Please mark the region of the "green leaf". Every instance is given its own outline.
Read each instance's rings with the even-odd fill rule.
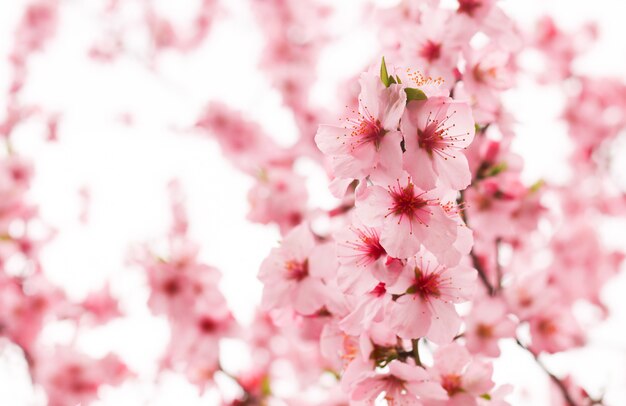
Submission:
[[[270,385],[270,381],[268,376],[264,376],[261,383],[261,392],[263,396],[269,396],[272,394]]]
[[[396,76],[396,80],[398,84],[402,84],[402,82],[399,76],[397,74]]]
[[[419,89],[415,88],[404,88],[405,92],[407,96],[407,103],[413,100],[425,100],[428,98],[427,97],[423,91]]]
[[[543,180],[539,180],[532,184],[529,189],[531,193],[535,193],[540,190],[543,185],[544,187],[545,182]]]
[[[502,162],[495,165],[488,169],[484,177],[488,177],[495,176],[504,171],[508,168],[508,166],[506,162]]]
[[[380,76],[382,83],[386,86],[384,87],[389,87],[391,83],[390,81],[390,77],[388,74],[384,56],[383,55],[382,59],[380,71]]]

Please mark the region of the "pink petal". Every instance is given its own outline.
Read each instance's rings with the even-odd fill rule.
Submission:
[[[422,399],[437,400],[444,400],[448,399],[447,392],[436,382],[425,381],[423,382],[409,382],[405,384],[406,389],[411,393],[418,396]]]
[[[449,268],[445,270],[445,277],[450,278],[453,282],[452,287],[448,289],[443,288],[441,293],[446,295],[446,300],[456,303],[460,303],[472,299],[476,290],[477,284],[477,273],[475,269],[465,265],[460,265],[453,268]]]
[[[336,275],[336,271],[339,265],[337,262],[335,248],[335,244],[331,243],[325,243],[317,246],[313,249],[310,255],[308,264],[309,274],[315,277],[325,279],[325,280],[330,279]]]
[[[300,314],[305,315],[309,315],[314,313],[324,306],[326,295],[326,289],[321,280],[311,277],[307,277],[298,283],[296,288],[292,292],[292,297],[294,310]]]
[[[436,187],[437,179],[437,175],[433,168],[433,163],[431,158],[423,148],[419,148],[415,142],[415,146],[408,147],[412,144],[407,144],[407,149],[404,160],[404,168],[411,176],[414,184],[424,190],[430,190]]]
[[[409,339],[417,338],[425,336],[431,324],[432,313],[429,307],[420,298],[415,295],[404,295],[396,300],[390,307],[391,311],[389,315],[390,324],[398,336],[402,338]]]
[[[434,362],[437,369],[441,375],[451,375],[449,374],[461,375],[464,369],[471,361],[471,357],[468,351],[463,347],[456,343],[452,343],[438,348],[434,355]]]
[[[394,284],[387,286],[387,292],[394,294],[401,294],[405,293],[408,288],[415,282],[414,267],[407,264],[399,275],[397,280]]]
[[[447,122],[450,125],[454,124],[454,131],[450,130],[450,134],[456,136],[457,140],[454,145],[458,148],[467,148],[472,142],[475,135],[475,124],[469,104],[463,101],[451,100],[448,103],[446,114],[451,115]]]
[[[405,216],[400,222],[397,216],[391,215],[385,218],[381,233],[380,240],[381,244],[388,254],[396,258],[407,258],[414,255],[420,250],[421,242],[424,238],[424,226],[416,222],[412,222]]]
[[[456,221],[450,218],[440,206],[434,206],[430,209],[432,214],[428,225],[429,225],[426,238],[423,245],[436,256],[438,260],[445,256],[446,251],[448,251],[455,241],[456,239],[458,227]]]
[[[304,223],[291,230],[283,240],[280,249],[287,254],[288,257],[299,260],[303,260],[307,258],[315,245],[315,239],[307,224]]]
[[[466,156],[462,151],[453,151],[450,156],[445,158],[438,155],[433,155],[433,161],[435,170],[444,184],[456,190],[464,190],[471,182],[471,174]]]
[[[356,206],[356,213],[359,219],[366,225],[372,227],[380,226],[383,222],[388,209],[391,205],[391,198],[386,190],[379,186],[372,186],[364,189],[358,197],[355,204]]]
[[[361,91],[359,95],[359,111],[365,116],[370,116],[375,119],[379,119],[381,114],[380,103],[381,105],[381,94],[386,90],[376,70],[372,68],[368,71],[361,74],[359,80]]]
[[[315,136],[315,142],[318,147],[324,154],[331,155],[337,155],[346,154],[348,151],[348,146],[346,143],[347,135],[349,130],[344,127],[329,125],[320,125]]]
[[[477,396],[489,392],[495,384],[491,379],[493,368],[492,364],[484,362],[474,361],[468,367],[462,379],[463,388],[467,391]]]
[[[427,336],[430,340],[437,344],[446,344],[452,342],[453,338],[458,334],[462,321],[453,304],[435,299],[427,303],[431,306],[432,312],[432,322],[428,331]]]
[[[357,384],[351,395],[351,399],[358,401],[367,400],[373,403],[376,398],[380,393],[388,388],[388,385],[383,380],[375,378],[367,378]]]
[[[401,148],[402,134],[396,131],[391,131],[384,135],[380,143],[377,155],[377,159],[373,170],[370,175],[370,179],[375,183],[385,185],[392,183],[401,175],[402,171],[403,154]]]
[[[382,108],[380,119],[384,129],[391,131],[395,131],[398,127],[399,121],[403,114],[406,106],[406,94],[402,85],[391,85],[386,91],[382,98],[381,108]]]

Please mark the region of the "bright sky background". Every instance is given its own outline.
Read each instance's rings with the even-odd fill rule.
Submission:
[[[255,68],[262,44],[246,0],[226,0],[226,18],[217,23],[206,44],[197,52],[183,57],[177,54],[166,54],[158,60],[158,73],[150,72],[137,60],[122,59],[111,65],[96,64],[86,57],[86,50],[101,28],[96,19],[94,1],[67,0],[63,11],[60,31],[45,53],[32,58],[30,81],[25,93],[26,99],[63,113],[58,145],[40,143],[40,126],[28,125],[18,129],[18,148],[34,158],[37,173],[32,198],[41,205],[42,216],[60,230],[57,238],[44,250],[45,273],[77,300],[110,278],[114,292],[120,297],[128,318],[82,338],[78,344],[91,354],[100,355],[114,349],[139,373],[139,383],[103,392],[101,405],[206,405],[180,377],[168,376],[155,392],[150,382],[157,358],[167,341],[166,323],[151,316],[146,307],[147,292],[141,272],[125,265],[125,257],[131,244],[156,239],[166,234],[170,218],[165,184],[171,179],[180,178],[187,193],[193,237],[202,245],[202,258],[223,272],[222,288],[237,318],[244,322],[251,319],[253,307],[260,299],[261,285],[255,278],[261,261],[280,238],[276,229],[248,223],[246,194],[252,182],[226,162],[213,140],[185,130],[208,100],[221,100],[246,112],[284,145],[295,140],[295,125],[276,94]],[[614,313],[607,322],[591,331],[592,348],[547,358],[546,363],[557,373],[571,372],[595,393],[607,387],[607,405],[626,405],[626,276],[621,275],[603,294]],[[506,98],[520,122],[515,148],[526,157],[525,179],[531,182],[542,177],[557,181],[567,175],[558,164],[565,156],[563,125],[553,123],[562,103],[557,89],[542,89],[526,86]],[[547,11],[569,27],[588,20],[599,20],[603,45],[580,66],[593,72],[623,75],[626,70],[625,24],[626,6],[622,0],[584,1],[508,1],[503,2],[510,15],[525,24]],[[331,101],[334,82],[355,71],[374,55],[368,44],[373,35],[354,25],[353,13],[358,0],[341,0],[341,18],[349,20],[337,32],[346,37],[324,55],[319,67],[325,85],[316,86],[315,97],[320,102]],[[544,405],[548,381],[527,355],[512,345],[504,345],[503,362],[496,362],[496,380],[517,386],[513,405]],[[14,354],[8,352],[0,357],[0,403],[20,406],[34,404],[22,361]],[[4,58],[11,44],[12,32],[24,1],[0,1],[0,55]],[[299,168],[311,178],[312,206],[330,204],[323,173],[308,162],[301,162]],[[170,15],[184,19],[194,8],[196,0],[164,1],[159,2]],[[82,203],[77,190],[86,185],[93,195],[87,226],[78,221]],[[57,325],[45,333],[50,342],[67,340],[67,326]],[[624,244],[624,230],[615,225],[608,235]],[[135,119],[131,127],[124,125],[119,117],[130,111]],[[7,64],[0,64],[0,86],[6,86]]]

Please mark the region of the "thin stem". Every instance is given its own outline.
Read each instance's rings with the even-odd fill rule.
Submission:
[[[496,239],[496,266],[498,282],[497,283],[497,290],[489,281],[485,271],[480,261],[473,248],[470,253],[473,265],[477,271],[481,281],[487,290],[490,296],[495,296],[500,292],[501,288],[502,270],[499,263],[497,253],[501,239]],[[556,385],[562,394],[568,406],[578,406],[572,398],[567,388],[563,382],[548,370],[546,366],[542,363],[537,354],[523,344],[521,342],[517,337],[516,341],[519,346],[531,354],[538,365],[549,377]],[[460,206],[465,206],[464,191],[461,191],[456,203]],[[464,209],[466,207],[462,207],[460,211],[463,220],[467,226],[469,226],[467,216]],[[594,404],[601,404],[601,401],[594,401]]]
[[[491,296],[495,295],[496,291],[492,284],[490,283],[484,268],[481,263],[479,258],[472,247],[470,254],[472,261],[474,267],[477,271],[481,281],[487,290],[488,294]],[[464,191],[460,191],[460,195],[457,201],[458,206],[462,208],[459,211],[461,217],[468,228],[469,226],[466,212],[465,211],[465,204]]]
[[[539,358],[538,354],[537,354],[526,346],[518,339],[516,337],[516,343],[523,349],[530,353],[533,357],[537,364],[550,378],[555,384],[558,388],[562,394],[565,401],[569,406],[577,406],[576,402],[572,398],[567,388],[564,383],[560,379],[550,372],[547,368]]]
[[[496,288],[495,286],[496,291],[500,291],[502,288],[502,267],[500,261],[500,257],[499,252],[502,240],[502,237],[497,237],[495,243],[495,248],[496,270],[496,277],[497,279],[496,284]]]
[[[419,353],[419,338],[417,339],[412,339],[412,345],[413,357],[415,361],[417,366],[422,366],[422,365]]]

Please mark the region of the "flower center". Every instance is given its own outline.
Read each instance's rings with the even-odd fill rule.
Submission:
[[[478,325],[476,329],[476,333],[478,337],[485,339],[491,338],[493,335],[493,330],[491,326],[490,325],[482,324],[483,323],[479,324]]]
[[[484,83],[489,78],[495,79],[497,76],[497,70],[495,67],[481,68],[480,64],[476,64],[472,70],[473,75],[475,80],[480,83]]]
[[[385,283],[381,282],[369,293],[375,295],[376,297],[380,297],[384,295],[386,292],[386,288]]]
[[[450,135],[450,131],[456,127],[456,123],[447,124],[448,120],[456,113],[456,110],[441,120],[431,118],[432,112],[430,112],[424,128],[417,131],[418,141],[418,146],[426,151],[431,158],[435,154],[439,155],[445,160],[456,157],[447,150],[456,150],[461,149],[455,145],[459,141],[465,141],[464,137],[469,135],[469,133]]]
[[[162,288],[164,292],[167,296],[174,296],[178,294],[180,292],[181,288],[179,280],[175,278],[171,278],[167,280],[166,280],[162,286]]]
[[[366,113],[366,116],[359,114],[359,119],[354,123],[351,135],[355,140],[355,146],[372,143],[378,149],[383,136],[385,135],[386,131],[382,126],[381,122],[377,119],[375,119]]]
[[[419,295],[423,300],[432,297],[438,298],[441,294],[440,289],[440,281],[439,274],[435,272],[427,273],[422,272],[420,268],[416,267],[414,271],[415,275],[415,282],[407,289],[407,293]]]
[[[287,272],[287,279],[292,280],[300,281],[308,276],[308,260],[301,261],[293,260],[289,260],[285,262],[285,268]]]
[[[207,334],[211,333],[215,331],[217,327],[217,323],[212,319],[208,317],[203,317],[199,320],[198,325],[199,329],[204,333]]]
[[[557,328],[556,326],[551,320],[547,319],[542,319],[538,324],[538,329],[541,334],[548,336],[553,334],[557,332]]]
[[[430,40],[427,40],[420,50],[419,55],[430,62],[439,59],[441,55],[441,44],[434,42]]]
[[[441,385],[447,392],[449,396],[452,396],[463,391],[461,384],[461,376],[454,374],[450,374],[442,377],[441,381]]]
[[[407,217],[412,222],[415,220],[422,224],[428,224],[430,212],[427,208],[429,204],[429,200],[422,198],[425,192],[423,192],[416,194],[414,185],[410,181],[406,187],[401,187],[398,181],[398,186],[389,187],[389,193],[393,200],[392,206],[387,215],[392,214],[399,216],[398,222],[402,221],[402,217]]]
[[[482,1],[480,0],[458,0],[459,4],[457,12],[460,13],[464,13],[470,16],[473,16],[476,10],[482,6]]]
[[[365,266],[378,260],[382,256],[386,254],[385,250],[381,245],[379,236],[377,230],[366,227],[363,229],[356,229],[355,232],[359,239],[357,242],[347,242],[347,245],[359,253],[355,255],[360,257],[358,263],[361,265]]]

